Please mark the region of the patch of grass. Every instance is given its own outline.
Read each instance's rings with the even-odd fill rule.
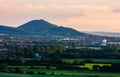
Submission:
[[[101,66],[99,67],[106,66],[111,66],[111,64],[106,64],[94,63],[87,63],[84,65],[79,67],[83,68],[81,67],[86,67],[90,69],[91,71],[93,67],[95,65]]]
[[[94,62],[105,63],[120,63],[120,59],[90,59]],[[81,61],[85,61],[87,59],[63,59],[63,61],[71,63],[73,63],[75,60],[81,62]]]
[[[93,74],[82,74],[77,76],[75,75],[67,75],[69,76],[65,75],[33,75],[25,74],[21,74],[7,73],[0,73],[0,77],[120,77],[120,74],[112,74],[114,73],[110,74],[109,73],[107,74],[95,74],[97,73]]]

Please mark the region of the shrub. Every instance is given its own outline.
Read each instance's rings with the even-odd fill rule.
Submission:
[[[100,70],[100,66],[98,65],[93,65],[93,71],[99,71]]]
[[[26,74],[34,74],[34,72],[30,71],[32,72],[26,72]]]
[[[50,66],[46,66],[46,69],[50,69]]]
[[[42,75],[46,75],[46,72],[38,72],[38,74]]]
[[[15,67],[14,70],[15,68],[14,72],[17,73],[22,73],[21,69],[19,68],[21,67]]]
[[[3,72],[9,72],[8,67],[9,66],[5,63],[1,63],[0,66],[0,71]]]
[[[52,72],[51,75],[54,75],[54,72]]]
[[[88,63],[93,63],[93,60],[89,59],[87,59],[83,62]]]
[[[36,67],[32,66],[30,66],[29,69],[36,69]]]
[[[61,75],[64,75],[62,72]]]

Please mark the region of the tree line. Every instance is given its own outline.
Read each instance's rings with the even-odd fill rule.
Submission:
[[[80,49],[69,49],[64,47],[66,46],[62,45],[36,45],[30,46],[20,45],[12,44],[14,45],[9,45],[5,46],[9,49],[8,50],[7,52],[0,52],[0,59],[13,58],[35,58],[35,54],[37,53],[43,57],[41,58],[96,58],[100,59],[98,58],[114,59],[120,59],[120,50],[119,48],[107,47],[103,47],[102,49],[98,50],[90,49],[86,48]]]

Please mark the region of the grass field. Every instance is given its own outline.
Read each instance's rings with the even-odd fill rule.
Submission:
[[[20,74],[11,74],[9,75],[8,73],[8,75],[4,73],[0,73],[0,77],[23,77],[21,76],[26,77],[40,77],[38,76],[42,77],[120,77],[120,74],[118,73],[104,72],[97,72],[89,70],[82,70],[68,69],[28,69],[29,67],[26,68],[25,66],[20,67],[23,68],[22,71],[31,72],[31,71],[35,73],[35,75]],[[38,72],[44,72],[48,75],[37,75]],[[51,75],[52,72],[54,72],[54,75]],[[61,76],[61,72],[63,75]]]
[[[68,76],[64,75],[60,76],[62,75],[33,75],[25,74],[21,74],[7,73],[0,73],[0,77],[120,77],[120,74],[112,74],[114,73],[108,74],[103,73],[105,74],[82,74],[81,72],[81,74],[77,76],[73,75],[66,75]]]
[[[120,59],[90,59],[94,62],[105,63],[120,63]],[[73,63],[75,60],[81,62],[79,61],[83,61],[87,59],[64,59],[62,60],[68,62]]]
[[[35,66],[34,65],[35,69],[30,69],[31,66],[9,66],[14,68],[17,67],[18,67],[22,69],[22,71],[31,72],[29,71],[34,71],[35,73],[38,72],[42,71],[43,72],[47,72],[49,74],[52,72],[56,72],[54,73],[59,74],[59,72],[64,73],[68,72],[68,70],[62,70],[62,71],[55,68],[57,67],[53,67],[50,69],[46,69],[46,66]],[[86,63],[85,65],[81,65],[78,67],[84,68],[85,67],[91,70],[93,69],[93,65],[97,65],[101,66],[101,67],[106,65],[107,66],[111,66],[111,64],[107,64],[93,63]],[[69,70],[70,74],[71,73],[75,72],[73,73],[76,74],[79,72],[77,70],[73,70],[75,71],[71,70],[73,71]]]
[[[46,69],[46,66],[33,66],[36,68],[29,68],[32,66],[8,66],[12,68],[18,67],[24,72],[34,72],[34,74],[24,74],[8,73],[0,73],[0,77],[120,77],[120,73],[103,72],[92,71],[93,64],[94,65],[105,66],[103,65],[111,66],[111,63],[120,63],[120,60],[106,59],[92,59],[92,61],[99,62],[101,63],[85,63],[85,65],[81,65],[80,67],[86,67],[90,69],[91,70],[85,70],[69,69],[55,69],[57,68],[52,66],[52,69]],[[86,60],[84,59],[64,59],[64,60],[72,63],[73,62],[76,60],[79,61]],[[38,72],[44,72],[47,74],[45,75],[41,75],[39,74],[38,76]],[[54,73],[53,75],[51,74]]]
[[[55,76],[51,75],[33,75],[23,74],[19,74],[7,73],[0,73],[0,77],[81,77],[79,76],[61,76],[53,75]],[[83,77],[85,76],[80,76]]]

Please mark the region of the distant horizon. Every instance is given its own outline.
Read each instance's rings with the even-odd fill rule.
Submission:
[[[81,30],[81,31],[71,27],[66,26],[53,23],[48,21],[44,19],[33,19],[36,20],[44,20],[52,24],[59,26],[61,26],[74,29],[80,32],[99,32],[112,33],[120,33],[120,32],[115,32],[103,31],[90,31],[92,30],[88,31],[90,30],[87,31],[82,30],[84,31]],[[31,21],[32,21],[34,20],[29,20],[29,21],[22,23],[21,24],[17,26],[7,25],[1,25],[0,23],[0,26],[3,26],[16,28],[22,25]]]
[[[82,0],[75,0],[77,1],[69,0],[65,0],[67,1],[61,0],[0,0],[0,20],[0,25],[3,25],[12,27],[16,27],[30,21],[31,20],[40,19],[44,19],[54,24],[71,28],[75,29],[79,31],[88,31],[107,32],[120,32],[120,0]]]

